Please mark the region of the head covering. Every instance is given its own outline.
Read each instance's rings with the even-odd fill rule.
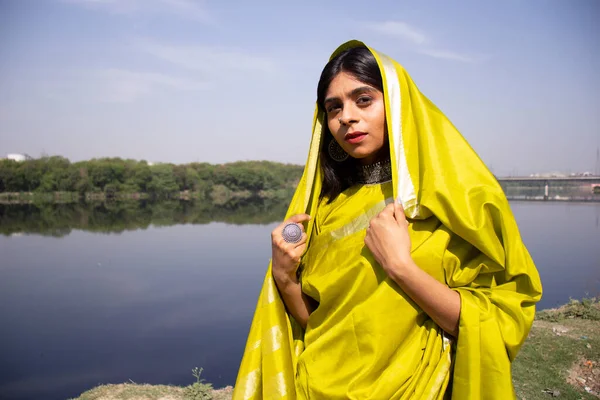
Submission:
[[[541,297],[542,289],[538,273],[523,243],[507,200],[498,182],[462,136],[442,112],[421,93],[402,66],[384,54],[369,48],[376,59],[382,76],[387,128],[389,139],[394,197],[403,204],[407,217],[418,220],[434,216],[464,245],[449,244],[440,251],[452,254],[452,268],[447,270],[446,284],[461,295],[461,311],[455,352],[452,392],[453,399],[486,398],[502,399],[514,397],[511,380],[510,365],[527,336],[533,321],[536,303]],[[302,350],[302,330],[287,313],[272,277],[269,265],[252,324],[234,392],[234,399],[296,399],[294,385],[296,359]],[[322,182],[319,154],[323,139],[324,113],[316,107],[308,159],[301,179],[285,217],[300,213],[316,214]],[[347,49],[366,45],[358,41],[350,41],[340,46],[332,55],[331,59]],[[314,225],[314,219],[307,224],[309,239]]]

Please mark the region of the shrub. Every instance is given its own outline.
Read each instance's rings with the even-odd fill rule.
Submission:
[[[186,387],[184,394],[185,399],[194,400],[212,400],[212,394],[213,388],[211,383],[205,383],[205,380],[200,378],[200,376],[203,370],[204,369],[196,367],[192,369],[193,376],[196,377],[196,382]]]

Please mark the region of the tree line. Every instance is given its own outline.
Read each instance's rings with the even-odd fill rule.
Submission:
[[[246,192],[254,195],[266,192],[273,193],[295,187],[301,176],[303,170],[303,166],[263,161],[236,162],[224,164],[195,163],[181,164],[162,163],[152,164],[145,161],[116,158],[105,158],[76,162],[72,162],[58,155],[20,162],[6,159],[0,161],[0,192],[30,192],[39,193],[62,192],[75,192],[80,194],[101,192],[109,197],[122,193],[146,193],[154,196],[167,197],[172,194],[187,191],[198,193],[202,196],[209,195],[224,196],[231,193]]]

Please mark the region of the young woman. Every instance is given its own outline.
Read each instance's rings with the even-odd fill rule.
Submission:
[[[521,239],[515,221],[499,184],[452,124],[416,87],[404,69],[394,61],[354,40],[337,49],[321,74],[308,161],[284,222],[272,232],[272,259],[261,292],[235,388],[233,399],[468,399],[505,399],[514,397],[509,366],[529,332],[542,289],[537,271]]]

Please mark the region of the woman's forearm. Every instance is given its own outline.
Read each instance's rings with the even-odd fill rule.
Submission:
[[[413,261],[412,263],[404,268],[394,268],[395,271],[400,271],[391,276],[394,281],[399,285],[404,292],[446,332],[452,336],[457,337],[459,333],[459,325],[461,301],[458,293],[437,280],[417,266]]]
[[[279,291],[288,311],[303,328],[306,328],[309,316],[312,311],[312,305],[309,297],[302,292],[300,282],[287,276],[273,276]]]

